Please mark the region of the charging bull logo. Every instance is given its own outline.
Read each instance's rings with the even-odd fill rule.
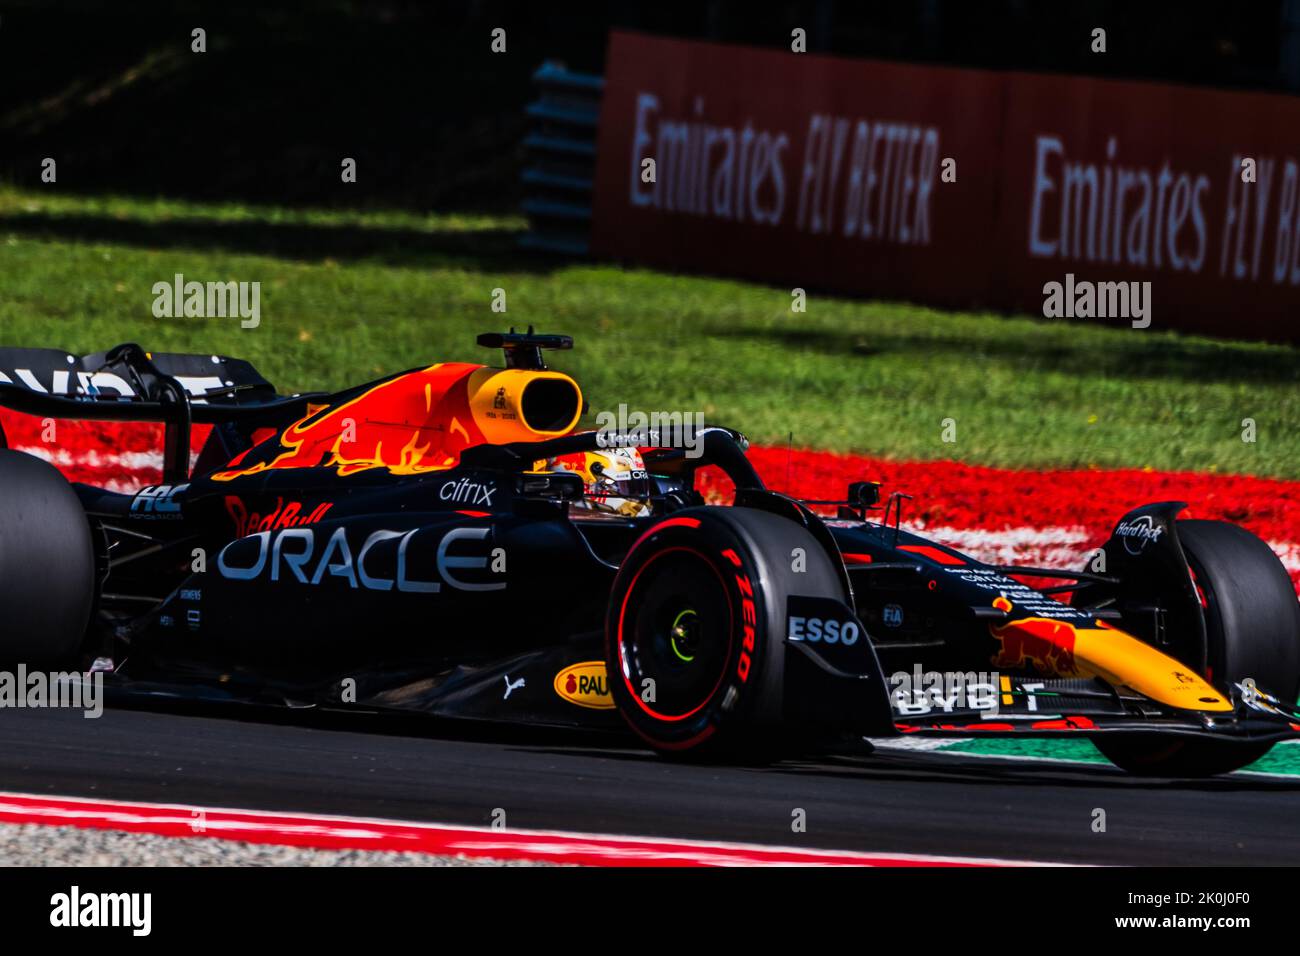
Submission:
[[[1067,622],[1040,617],[1028,617],[1001,625],[990,625],[990,631],[1000,644],[1000,649],[993,662],[997,667],[1012,670],[1030,668],[1042,673],[1060,676],[1078,676],[1078,669],[1075,654],[1076,628]]]
[[[1035,615],[999,625],[990,625],[990,632],[1001,646],[993,660],[999,667],[1011,670],[1026,668],[1048,675],[1064,677],[1098,677],[1115,687],[1127,687],[1158,702],[1175,708],[1209,712],[1230,712],[1234,705],[1207,682],[1189,671],[1186,666],[1139,639],[1101,621],[1074,623]]]

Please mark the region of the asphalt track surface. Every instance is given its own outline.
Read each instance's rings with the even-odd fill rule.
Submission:
[[[674,764],[630,746],[540,734],[477,730],[373,718],[302,718],[227,710],[144,710],[110,707],[96,720],[68,710],[0,710],[0,789],[39,794],[364,816],[482,826],[501,808],[509,827],[748,842],[797,847],[1102,864],[1293,864],[1300,860],[1300,781],[1244,776],[1193,782],[1136,779],[1105,766],[1035,763],[896,751],[782,764],[761,769]],[[795,808],[806,810],[807,832],[794,834],[790,824]],[[1095,808],[1106,811],[1106,833],[1092,831]]]

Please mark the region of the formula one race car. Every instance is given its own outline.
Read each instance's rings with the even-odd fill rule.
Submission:
[[[571,339],[528,333],[480,335],[480,344],[505,350],[505,368],[443,362],[333,394],[282,396],[247,363],[218,356],[150,355],[132,344],[81,359],[58,350],[0,349],[0,406],[39,417],[164,422],[163,484],[124,493],[68,482],[50,463],[14,450],[0,450],[0,655],[9,663],[102,672],[121,692],[364,710],[409,710],[454,718],[632,731],[659,753],[713,759],[770,759],[798,747],[827,747],[885,735],[1089,737],[1121,768],[1160,775],[1210,775],[1246,766],[1279,740],[1300,737],[1300,605],[1280,561],[1263,542],[1233,524],[1178,519],[1182,503],[1153,503],[1126,513],[1084,571],[991,566],[901,528],[902,495],[882,499],[877,483],[852,482],[843,501],[800,501],[767,489],[747,458],[745,437],[724,427],[574,431],[586,406],[573,378],[545,367],[542,350],[571,348]],[[708,467],[735,485],[734,504],[706,504],[696,481]],[[195,461],[190,455],[192,425],[212,426]],[[1038,591],[1023,579],[1065,581]]]

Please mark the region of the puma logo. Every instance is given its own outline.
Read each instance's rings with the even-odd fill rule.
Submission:
[[[525,679],[521,678],[512,683],[508,675],[504,675],[504,679],[506,683],[506,689],[502,700],[508,699],[512,691],[525,687]]]

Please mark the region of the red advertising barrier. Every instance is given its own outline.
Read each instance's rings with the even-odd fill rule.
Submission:
[[[591,247],[596,254],[672,268],[729,274],[805,288],[824,288],[952,306],[974,306],[1235,336],[1300,341],[1300,323],[1290,316],[1300,305],[1300,101],[1289,97],[1079,78],[964,70],[851,60],[614,33],[600,122]]]

